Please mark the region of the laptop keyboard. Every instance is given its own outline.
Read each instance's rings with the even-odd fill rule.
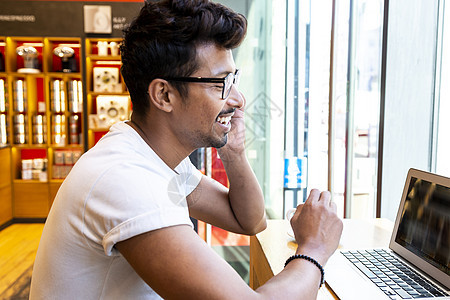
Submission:
[[[360,270],[386,294],[392,299],[409,299],[425,297],[431,298],[445,296],[442,292],[434,287],[422,276],[412,269],[400,261],[384,249],[375,249],[377,250],[355,251],[343,251],[342,254]]]

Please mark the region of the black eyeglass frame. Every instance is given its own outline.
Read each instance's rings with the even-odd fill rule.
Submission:
[[[161,78],[168,81],[188,82],[207,83],[222,83],[223,85],[222,90],[222,94],[221,98],[224,100],[228,97],[231,91],[233,85],[235,85],[239,83],[240,71],[240,69],[236,69],[235,73],[230,73],[226,76],[223,78],[219,78],[197,77],[173,77]],[[233,79],[229,84],[230,84],[228,91],[225,90],[227,80],[231,75]],[[226,92],[226,96],[225,93]]]

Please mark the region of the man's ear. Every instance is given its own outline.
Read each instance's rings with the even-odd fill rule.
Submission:
[[[171,112],[173,108],[173,104],[171,101],[172,96],[174,98],[173,89],[166,80],[156,78],[150,83],[148,87],[148,92],[151,103],[159,109],[166,112]]]

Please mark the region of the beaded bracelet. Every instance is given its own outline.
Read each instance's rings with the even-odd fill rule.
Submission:
[[[285,263],[285,268],[288,264],[288,263],[295,259],[304,259],[312,263],[316,266],[317,266],[320,271],[321,275],[321,281],[319,287],[319,288],[323,285],[324,281],[324,269],[321,264],[311,257],[304,255],[293,255],[287,259]]]

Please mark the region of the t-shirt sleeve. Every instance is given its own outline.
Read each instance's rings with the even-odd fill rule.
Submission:
[[[179,225],[187,225],[193,227],[190,219],[186,201],[186,197],[198,184],[201,178],[201,174],[191,163],[187,164],[183,161],[183,177],[176,173],[170,174],[161,174],[156,170],[149,170],[124,164],[109,170],[97,181],[85,206],[84,226],[83,230],[87,240],[95,246],[101,247],[104,253],[109,256],[119,254],[114,245],[119,242],[143,233],[162,228]]]
[[[189,158],[187,158],[181,163],[183,164],[187,174],[190,174],[187,178],[185,186],[186,186],[186,191],[185,189],[186,196],[190,194],[198,185],[200,182],[203,175],[192,163]]]

